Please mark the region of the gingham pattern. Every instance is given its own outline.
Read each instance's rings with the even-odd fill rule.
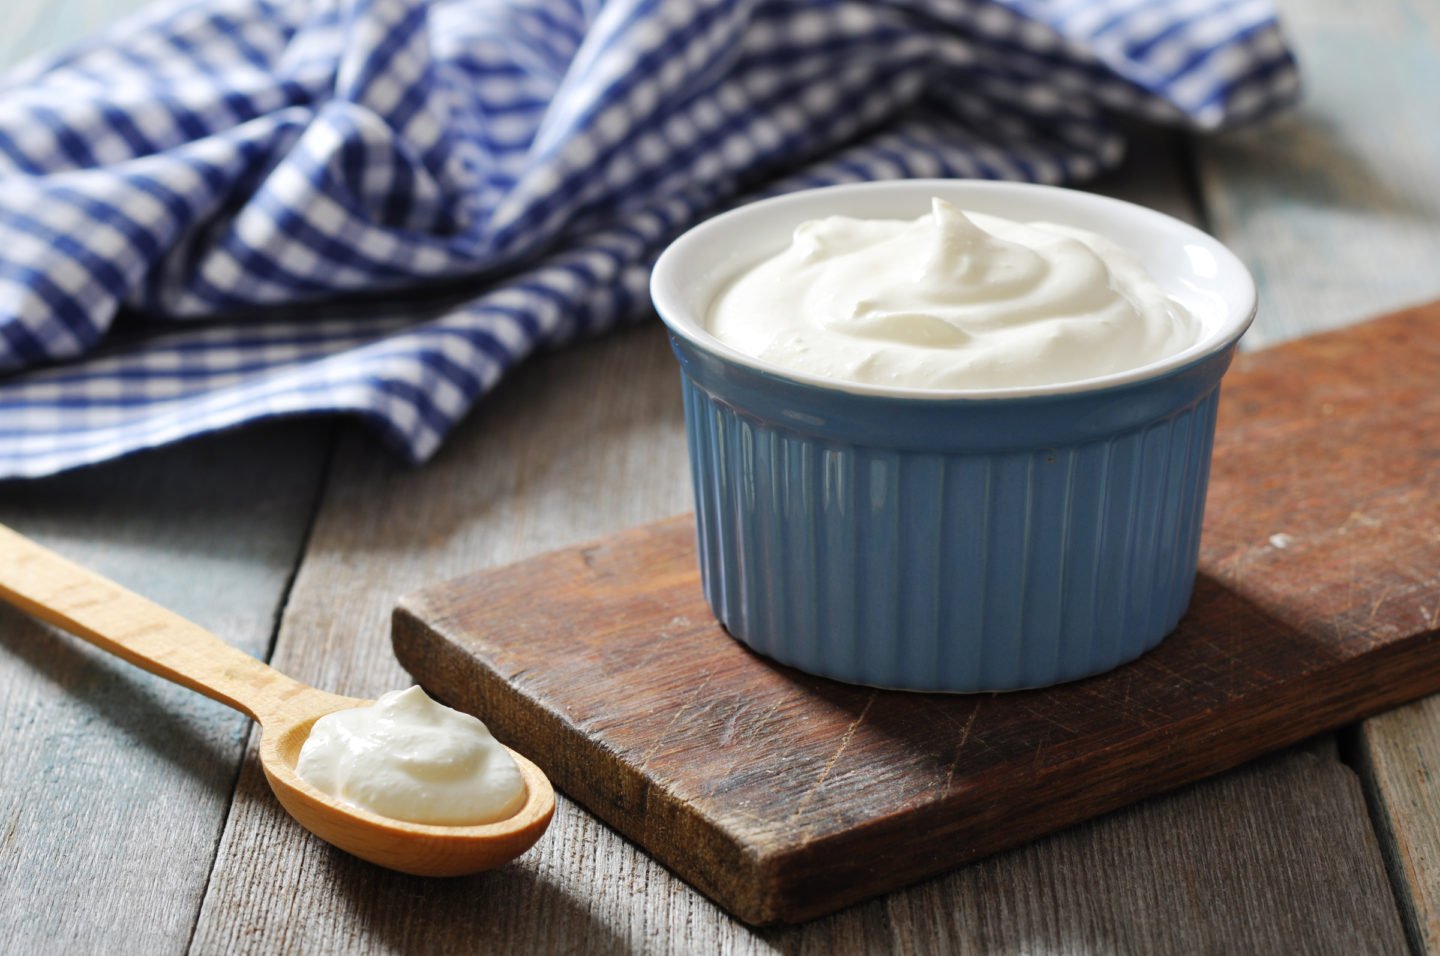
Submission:
[[[928,0],[883,3],[752,0],[203,0],[157,7],[93,42],[0,79],[0,451],[0,476],[41,475],[268,416],[323,412],[359,414],[412,460],[424,460],[471,405],[526,355],[646,314],[647,269],[666,240],[701,216],[746,195],[860,179],[934,175],[1052,181],[1083,179],[1118,161],[1124,146],[1104,115],[1114,111],[1206,130],[1257,116],[1293,99],[1298,78],[1268,3],[1254,0]]]

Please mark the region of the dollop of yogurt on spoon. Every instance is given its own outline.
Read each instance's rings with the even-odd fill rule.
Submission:
[[[382,695],[373,705],[339,711],[317,719],[302,749],[295,769],[303,780],[346,803],[397,820],[435,825],[464,826],[496,822],[514,815],[526,801],[526,787],[515,760],[478,719],[435,702],[418,686]]]

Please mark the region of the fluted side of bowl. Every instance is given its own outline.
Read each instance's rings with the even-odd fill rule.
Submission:
[[[1187,607],[1194,584],[1220,377],[1232,353],[1223,353],[1160,382],[1099,394],[968,408],[965,403],[896,402],[867,421],[833,407],[835,396],[731,366],[674,341],[681,360],[702,577],[707,600],[727,631],[752,649],[810,673],[880,687],[956,692],[995,691],[1047,685],[1104,671],[1143,653],[1174,629]]]

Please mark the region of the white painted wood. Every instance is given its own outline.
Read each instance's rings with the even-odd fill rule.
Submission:
[[[1197,163],[1213,230],[1252,268],[1260,288],[1260,311],[1246,344],[1255,348],[1440,297],[1440,72],[1440,5],[1431,0],[1386,0],[1358,5],[1347,0],[1284,0],[1280,5],[1304,72],[1304,97],[1298,109],[1264,124],[1196,141]]]

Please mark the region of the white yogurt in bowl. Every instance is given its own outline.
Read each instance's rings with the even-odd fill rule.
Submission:
[[[1256,305],[1255,285],[1247,270],[1228,250],[1198,229],[1151,209],[1089,193],[1059,187],[969,180],[899,180],[814,189],[771,198],[723,213],[689,230],[662,254],[652,274],[651,290],[654,303],[671,332],[726,359],[801,382],[857,394],[923,399],[1008,399],[1080,392],[1145,380],[1195,361],[1237,340],[1253,318]],[[841,217],[864,222],[912,222],[933,213],[934,199],[941,198],[988,231],[998,219],[1098,238],[1108,264],[1113,250],[1136,266],[1173,306],[1187,313],[1191,340],[1179,350],[1121,371],[1086,370],[1080,379],[1022,384],[928,386],[894,380],[864,381],[788,367],[727,342],[712,330],[716,302],[749,271],[786,252],[802,223]]]
[[[720,292],[708,313],[707,330],[724,344],[777,367],[836,381],[930,389],[967,389],[1056,385],[1138,368],[1182,351],[1199,339],[1200,326],[1185,307],[1168,297],[1134,258],[1110,240],[1087,230],[1050,223],[1023,223],[983,213],[967,213],[936,197],[928,213],[913,221],[832,216],[800,223],[787,247],[747,270]]]

